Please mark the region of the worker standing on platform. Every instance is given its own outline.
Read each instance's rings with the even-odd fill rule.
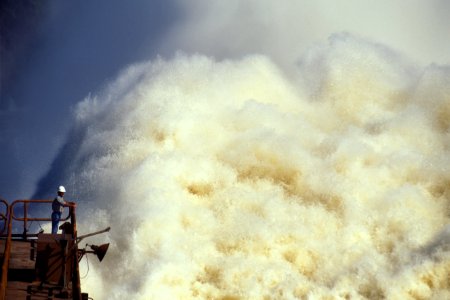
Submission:
[[[58,190],[57,191],[57,197],[53,200],[52,207],[52,211],[53,211],[51,216],[52,222],[52,234],[57,234],[58,230],[59,221],[60,221],[63,210],[65,206],[69,206],[69,203],[65,202],[63,197],[66,191],[64,187],[65,186],[59,186]]]

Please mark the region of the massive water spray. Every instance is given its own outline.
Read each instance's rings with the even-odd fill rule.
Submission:
[[[268,57],[253,55],[237,60],[217,60],[200,55],[178,55],[169,60],[159,59],[130,66],[99,93],[90,95],[76,109],[76,123],[65,146],[41,186],[65,182],[72,198],[80,200],[80,230],[85,232],[111,225],[110,250],[101,266],[91,261],[89,274],[81,284],[97,299],[441,299],[450,298],[450,68],[435,66],[419,68],[386,47],[344,34],[331,37],[328,43],[310,50],[299,62],[296,74],[287,74]]]

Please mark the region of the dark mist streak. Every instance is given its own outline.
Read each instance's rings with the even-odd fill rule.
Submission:
[[[137,61],[154,57],[159,52],[156,46],[174,21],[180,18],[171,1],[104,1],[84,2],[48,1],[45,14],[49,16],[38,29],[36,48],[32,49],[27,57],[22,59],[19,74],[7,91],[17,109],[13,110],[2,110],[1,115],[1,137],[0,164],[1,168],[0,183],[0,194],[10,200],[30,196],[36,184],[37,178],[43,175],[50,167],[50,163],[63,144],[63,138],[71,126],[73,106],[91,92],[95,92],[126,65]],[[45,193],[35,192],[45,197]]]

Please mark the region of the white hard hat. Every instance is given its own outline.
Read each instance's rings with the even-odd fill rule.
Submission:
[[[65,193],[66,191],[64,187],[65,186],[59,186],[58,191],[58,192],[62,192]]]

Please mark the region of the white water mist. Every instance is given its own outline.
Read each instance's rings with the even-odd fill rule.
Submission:
[[[201,55],[179,55],[170,60],[157,60],[131,66],[100,93],[86,98],[76,109],[77,124],[70,138],[74,146],[63,158],[65,175],[81,204],[80,231],[87,231],[111,225],[110,250],[101,265],[93,263],[83,285],[96,299],[440,299],[450,297],[448,275],[450,271],[449,233],[450,177],[450,70],[445,67],[418,68],[388,49],[348,35],[336,35],[327,44],[312,50],[301,59],[296,76],[288,75],[267,57],[254,55],[237,60],[218,61]]]

